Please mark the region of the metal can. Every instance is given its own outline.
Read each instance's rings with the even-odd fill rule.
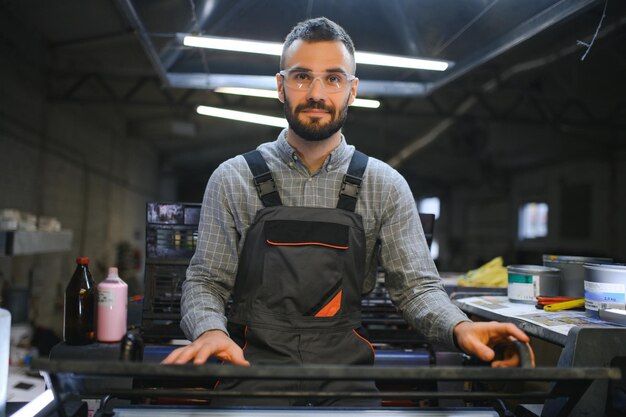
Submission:
[[[614,261],[610,258],[574,256],[550,255],[546,254],[543,257],[543,265],[561,269],[559,295],[569,297],[584,298],[584,288],[585,272],[583,266],[584,263],[609,263]]]
[[[511,265],[507,267],[508,277],[508,297],[510,301],[515,302],[531,304],[536,304],[536,296],[554,296],[558,295],[559,287],[560,269],[535,265]]]
[[[625,310],[626,308],[626,264],[605,264],[584,263],[584,273],[585,277],[584,284],[585,311],[587,316],[599,318],[599,310],[611,308]]]

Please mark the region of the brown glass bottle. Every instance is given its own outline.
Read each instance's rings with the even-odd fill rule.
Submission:
[[[69,283],[66,288],[64,302],[64,340],[67,344],[76,345],[83,345],[95,342],[95,320],[97,297],[96,287],[88,268],[89,258],[83,257],[76,258],[77,267]]]

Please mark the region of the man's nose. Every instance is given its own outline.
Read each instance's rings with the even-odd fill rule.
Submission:
[[[325,99],[326,93],[325,88],[320,78],[314,78],[309,87],[307,94],[307,98],[311,100],[315,100],[316,101]]]

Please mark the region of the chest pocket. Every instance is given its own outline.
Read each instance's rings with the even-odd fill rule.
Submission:
[[[311,221],[289,220],[275,220],[264,223],[264,236],[266,248],[262,271],[260,298],[268,308],[281,314],[320,317],[333,317],[342,314],[343,277],[346,268],[350,267],[349,227],[342,224]]]

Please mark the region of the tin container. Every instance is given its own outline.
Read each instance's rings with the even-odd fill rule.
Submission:
[[[507,267],[508,275],[508,297],[510,301],[515,302],[531,304],[536,304],[536,296],[554,296],[558,295],[559,289],[560,269],[556,268],[534,265],[511,265]]]
[[[575,256],[549,255],[543,255],[543,266],[558,268],[561,270],[559,293],[558,295],[562,296],[580,298],[584,298],[584,288],[585,272],[583,266],[584,263],[609,263],[614,261],[610,258]]]
[[[612,264],[584,263],[584,289],[585,307],[586,315],[592,317],[599,318],[599,310],[611,308],[625,310],[626,308],[626,264]]]

